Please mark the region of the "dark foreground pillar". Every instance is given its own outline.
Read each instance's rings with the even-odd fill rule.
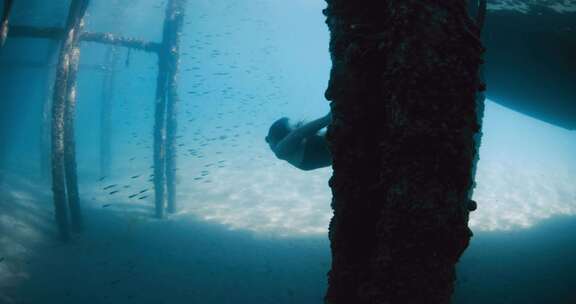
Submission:
[[[478,29],[468,15],[465,0],[327,0],[328,6],[325,12],[331,33],[330,50],[333,64],[326,96],[332,103],[333,121],[327,134],[332,148],[334,174],[330,181],[333,197],[334,216],[330,225],[332,260],[326,303],[358,304],[369,303],[407,304],[414,303],[450,303],[455,277],[455,264],[468,245],[471,233],[468,227],[469,202],[468,195],[473,183],[473,169],[476,152],[474,139],[479,129],[477,114],[476,96],[481,86],[478,74],[483,49],[478,37]]]

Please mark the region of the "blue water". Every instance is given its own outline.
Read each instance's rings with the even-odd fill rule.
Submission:
[[[189,0],[186,10],[179,81],[178,177],[177,192],[179,212],[162,220],[153,219],[153,195],[130,198],[131,194],[146,189],[151,193],[152,137],[157,60],[153,54],[117,48],[112,116],[112,173],[101,180],[99,169],[99,117],[104,75],[96,66],[104,64],[109,47],[83,42],[79,79],[76,129],[78,173],[87,231],[67,245],[57,242],[49,180],[41,169],[41,114],[53,80],[54,67],[24,68],[21,63],[56,62],[49,56],[50,42],[36,39],[9,39],[5,48],[0,50],[0,303],[322,303],[330,261],[327,227],[331,216],[329,180],[331,168],[303,172],[275,158],[264,141],[269,124],[283,115],[295,120],[311,120],[327,113],[329,106],[323,95],[329,76],[328,32],[321,12],[323,1],[300,0],[288,1],[267,0],[213,1]],[[459,266],[455,303],[576,303],[576,238],[572,232],[576,227],[576,133],[534,119],[487,100],[480,160],[474,197],[479,206],[470,223],[475,235]],[[165,1],[147,0],[92,1],[86,20],[86,31],[106,31],[152,41],[160,41]],[[28,1],[17,2],[11,23],[41,26],[62,26],[68,1]],[[120,184],[118,193],[103,189],[110,184]]]

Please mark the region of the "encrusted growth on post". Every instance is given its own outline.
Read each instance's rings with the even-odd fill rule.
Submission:
[[[158,52],[160,48],[160,44],[153,42],[145,41],[137,39],[118,36],[111,33],[100,33],[84,32],[81,36],[81,41],[91,42],[95,42],[104,44],[108,44],[116,46],[126,47],[132,49],[137,49],[142,51],[151,52]]]
[[[427,0],[377,1],[327,0],[328,6],[325,12],[331,33],[330,50],[333,64],[326,96],[331,102],[333,120],[328,131],[333,157],[333,175],[330,181],[333,197],[334,216],[330,225],[332,260],[326,303],[358,304],[371,303],[449,303],[455,278],[455,264],[468,245],[471,233],[467,225],[470,205],[468,195],[473,183],[472,171],[476,153],[474,138],[480,128],[477,118],[476,95],[480,87],[479,70],[483,48],[477,35],[478,29],[467,13],[465,1]]]
[[[66,28],[18,26],[11,27],[10,37],[38,38],[58,40],[62,41],[54,87],[52,107],[52,168],[54,201],[57,220],[62,238],[66,241],[69,237],[69,219],[73,229],[78,232],[82,226],[76,171],[74,132],[74,117],[76,102],[76,76],[78,69],[80,52],[79,45],[80,41],[96,42],[156,53],[159,58],[159,69],[155,102],[154,147],[154,179],[156,214],[159,218],[163,217],[165,207],[170,212],[176,212],[175,192],[176,176],[176,153],[177,105],[178,98],[177,83],[180,49],[180,39],[186,0],[169,0],[167,4],[162,43],[158,43],[123,37],[108,33],[96,33],[82,32],[82,21],[90,0],[72,0]],[[2,45],[7,35],[7,21],[12,1],[5,0],[5,8],[2,19]],[[45,68],[49,65],[28,63],[26,67],[37,68]],[[102,155],[109,155],[109,145],[102,142],[103,150]],[[111,78],[105,85],[105,91],[112,91]],[[108,166],[109,158],[103,157],[101,168]],[[97,66],[94,68],[109,72],[106,67]],[[103,118],[102,124],[106,126],[108,118]],[[69,207],[71,219],[67,216]],[[103,108],[110,108],[105,103]],[[102,169],[103,174],[107,171]]]
[[[41,116],[39,148],[40,168],[40,172],[42,180],[49,181],[50,171],[50,147],[51,125],[51,112],[53,90],[55,79],[55,64],[58,47],[59,45],[54,41],[49,41],[49,47],[46,56],[45,62],[37,65],[36,67],[46,71],[44,75],[45,89],[46,96],[44,98],[42,105],[42,111]],[[29,67],[31,65],[25,64],[14,63],[15,68]],[[5,67],[5,64],[1,64],[0,69]]]
[[[66,107],[64,117],[64,142],[66,187],[68,198],[68,206],[70,211],[71,227],[73,232],[81,232],[83,224],[81,212],[80,198],[79,194],[77,173],[75,139],[75,119],[77,95],[77,76],[80,57],[80,50],[77,42],[70,53],[70,57],[66,93]],[[82,21],[76,29],[80,32],[82,28]]]
[[[170,0],[167,4],[163,32],[163,40],[159,54],[159,72],[157,80],[157,86],[154,135],[154,178],[156,213],[159,218],[163,217],[165,208],[170,212],[176,212],[175,192],[176,132],[177,122],[176,117],[177,111],[176,104],[178,100],[177,84],[178,68],[179,64],[180,38],[183,21],[185,0]]]
[[[158,52],[160,48],[160,44],[133,38],[129,38],[115,35],[111,33],[104,33],[82,32],[79,38],[81,41],[92,42],[136,49],[148,52]],[[64,37],[65,31],[59,28],[47,27],[14,26],[13,26],[11,26],[10,37],[41,38],[59,40]]]
[[[72,228],[77,231],[81,228],[80,211],[75,168],[73,129],[76,88],[75,89],[77,67],[79,58],[78,39],[82,26],[82,21],[88,5],[88,0],[74,0],[71,5],[65,30],[66,35],[61,45],[53,94],[52,113],[52,164],[53,190],[56,218],[62,240],[68,240],[70,233],[69,229],[68,208],[70,209]]]
[[[166,125],[167,129],[166,138],[166,173],[167,195],[167,210],[170,214],[176,212],[176,152],[177,116],[178,90],[177,81],[180,57],[180,41],[183,23],[185,2],[184,0],[176,0],[169,2],[169,14],[167,17],[165,42],[168,52],[168,70],[167,104],[167,121]]]

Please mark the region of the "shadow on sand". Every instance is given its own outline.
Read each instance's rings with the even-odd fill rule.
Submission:
[[[25,255],[11,256],[4,247],[0,252],[4,255],[0,267],[11,267],[18,270],[18,277],[0,286],[0,302],[24,304],[31,303],[57,304],[78,303],[90,304],[103,303],[231,303],[322,304],[330,261],[329,243],[325,235],[310,237],[279,237],[258,235],[251,232],[229,229],[221,225],[199,220],[189,214],[176,215],[160,221],[151,218],[151,212],[142,206],[121,204],[117,207],[103,208],[96,204],[85,209],[87,227],[84,234],[69,244],[60,244],[54,239],[55,231],[46,227],[52,220],[49,205],[35,210],[15,199],[11,214],[27,229],[4,228],[3,240],[13,240],[9,244],[27,249]],[[541,223],[530,229],[506,232],[477,232],[458,269],[459,278],[454,299],[456,304],[504,303],[510,304],[549,303],[563,304],[576,303],[576,234],[576,217],[557,217]],[[18,234],[16,231],[44,231],[38,234],[45,240],[26,241],[29,234]]]

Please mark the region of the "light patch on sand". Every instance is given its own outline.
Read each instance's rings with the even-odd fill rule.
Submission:
[[[222,168],[215,167],[203,168],[197,161],[186,158],[180,158],[178,197],[181,211],[179,217],[193,216],[225,225],[232,229],[240,229],[278,236],[317,234],[326,234],[332,211],[330,207],[331,193],[328,182],[332,170],[300,171],[275,158],[261,138],[243,138],[241,149],[216,156],[207,148],[203,162],[213,163],[218,159],[226,159],[226,166]],[[570,154],[562,150],[574,148],[570,141],[576,141],[576,134],[567,134],[565,130],[548,125],[489,102],[487,106],[483,143],[477,174],[477,185],[474,195],[479,209],[471,214],[470,226],[476,231],[521,229],[528,228],[542,220],[557,215],[576,215],[576,178],[575,161],[570,161]],[[198,175],[204,169],[208,175]]]
[[[251,168],[244,166],[225,169],[212,172],[209,177],[209,183],[204,182],[192,183],[180,183],[178,201],[185,203],[183,212],[194,214],[206,220],[218,222],[226,225],[233,229],[245,229],[261,233],[281,236],[325,233],[331,216],[330,203],[330,190],[327,184],[331,171],[327,169],[320,170],[313,172],[301,172],[280,162],[270,159],[265,161],[257,167]],[[192,180],[184,176],[180,176],[180,180]]]
[[[484,231],[507,230],[529,228],[540,221],[556,215],[576,215],[576,183],[570,183],[569,180],[576,180],[576,174],[567,170],[550,170],[550,168],[540,168],[520,166],[517,164],[488,162],[478,167],[477,186],[474,197],[478,204],[478,210],[472,213],[470,220],[470,224],[473,229]]]
[[[249,174],[244,170],[224,170],[212,176],[213,183],[180,184],[178,200],[184,204],[182,216],[190,214],[228,226],[232,229],[245,229],[260,233],[282,236],[313,234],[325,234],[332,214],[330,206],[331,194],[327,182],[331,173],[330,169],[317,172],[295,172],[285,165],[251,169]],[[512,164],[500,163],[482,163],[478,169],[477,186],[474,197],[480,208],[471,214],[470,224],[473,230],[480,231],[507,230],[529,228],[540,221],[556,215],[576,215],[576,184],[568,182],[576,179],[576,173],[566,172],[530,169]]]

